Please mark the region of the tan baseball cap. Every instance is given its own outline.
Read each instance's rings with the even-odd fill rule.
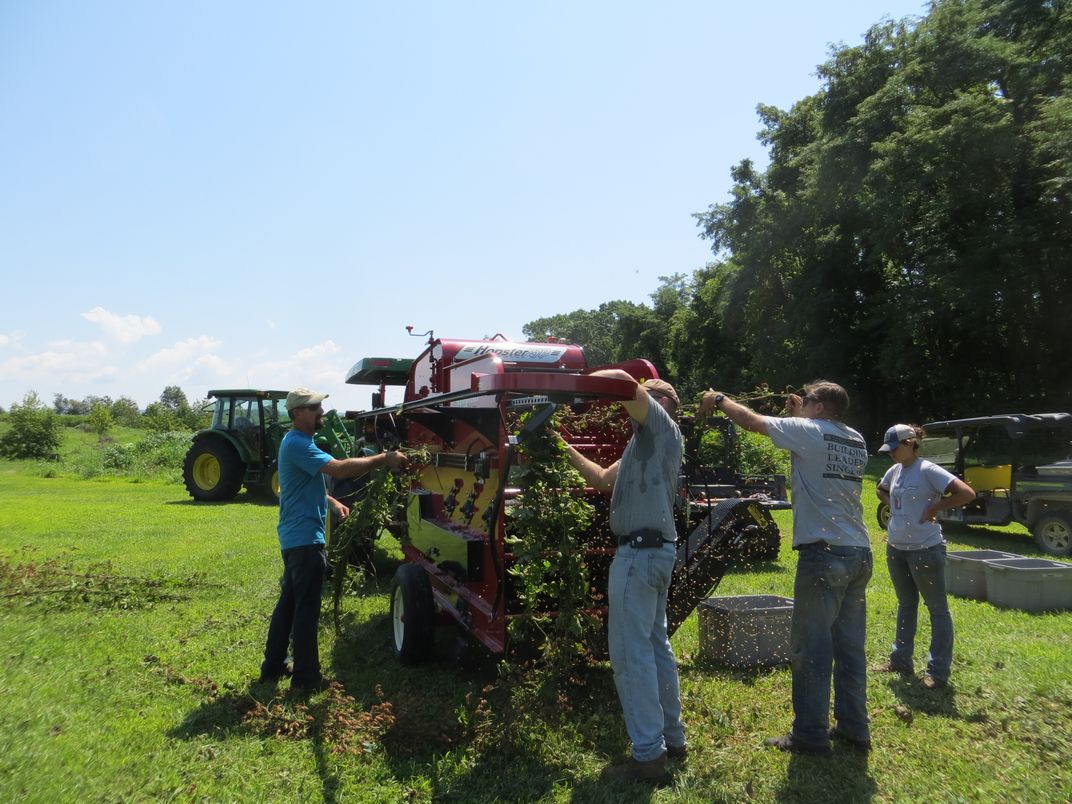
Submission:
[[[670,398],[674,402],[675,408],[680,406],[679,398],[673,386],[668,382],[658,379],[648,379],[641,383],[646,390],[662,394]]]
[[[307,388],[301,387],[295,389],[288,393],[286,401],[286,408],[289,412],[295,408],[310,405],[315,405],[320,403],[330,395],[327,394],[317,393]]]

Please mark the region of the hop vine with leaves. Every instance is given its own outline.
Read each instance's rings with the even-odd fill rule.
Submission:
[[[341,629],[341,603],[346,593],[355,581],[355,574],[351,572],[352,565],[366,566],[371,560],[372,551],[376,541],[390,522],[403,515],[408,491],[419,484],[421,470],[430,461],[427,449],[401,449],[408,459],[407,468],[400,472],[392,472],[383,467],[372,471],[365,486],[351,499],[350,514],[332,530],[328,551],[329,562],[332,566],[332,602],[335,628],[338,633]]]
[[[541,666],[554,677],[564,677],[591,654],[591,641],[598,630],[599,622],[592,612],[594,606],[585,551],[577,539],[591,524],[596,508],[579,493],[585,482],[570,464],[565,447],[556,432],[566,417],[560,412],[544,428],[528,437],[519,448],[521,463],[518,479],[522,490],[510,513],[507,527],[514,560],[509,570],[514,578],[517,597],[525,615],[511,620],[510,639],[539,644]]]

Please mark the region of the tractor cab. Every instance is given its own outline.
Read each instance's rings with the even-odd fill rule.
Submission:
[[[290,425],[289,415],[285,407],[285,392],[275,391],[224,391],[214,390],[208,392],[209,398],[215,398],[211,429],[230,434],[239,444],[240,453],[247,462],[261,463],[253,456],[262,456],[266,446],[276,445]]]
[[[924,425],[925,436],[917,455],[941,466],[962,479],[976,491],[977,499],[965,507],[941,512],[938,518],[944,522],[1000,526],[1016,522],[1028,527],[1040,547],[1049,554],[1063,556],[1072,555],[1072,413],[1046,413],[1033,415],[1013,414],[934,422]],[[880,508],[880,523],[888,515]]]

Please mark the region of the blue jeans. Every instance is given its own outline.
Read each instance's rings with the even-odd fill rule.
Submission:
[[[829,712],[831,672],[833,668],[834,714],[839,730],[851,738],[863,741],[869,740],[869,722],[866,705],[866,606],[865,589],[874,569],[870,548],[805,545],[800,548],[794,588],[794,607],[791,626],[792,699],[794,712],[792,738],[799,743],[820,748],[829,744]]]
[[[282,676],[289,642],[293,641],[293,668],[292,685],[304,686],[314,685],[321,680],[318,647],[318,631],[321,603],[321,593],[327,562],[324,544],[315,544],[287,549],[282,552],[284,568],[279,599],[272,614],[261,671],[262,676]]]
[[[927,672],[938,681],[947,682],[950,673],[953,645],[953,625],[946,598],[945,579],[946,547],[941,545],[919,550],[903,550],[887,545],[887,564],[898,602],[895,642],[890,657],[891,666],[912,672],[919,599],[921,595],[930,615],[931,635]]]
[[[619,546],[610,568],[608,584],[609,607],[608,636],[610,660],[627,730],[633,745],[632,754],[637,761],[650,761],[660,756],[668,745],[685,746],[684,728],[682,723],[678,673],[667,631],[666,611],[667,595],[676,555],[674,544],[665,544],[657,548],[639,549],[628,546]]]

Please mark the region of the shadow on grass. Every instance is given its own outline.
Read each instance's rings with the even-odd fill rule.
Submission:
[[[212,507],[243,505],[250,505],[264,507],[273,507],[278,508],[278,503],[270,498],[256,494],[247,493],[241,493],[231,500],[219,501],[201,501],[190,498],[169,500],[162,504],[169,506]]]
[[[947,523],[943,523],[943,530],[948,542],[958,545],[965,545],[973,549],[1001,550],[1022,555],[1025,557],[1052,558],[1038,547],[1028,532],[1017,533],[1006,530],[982,526],[951,526]]]
[[[767,666],[759,666],[747,668],[735,668],[726,666],[698,655],[687,663],[679,663],[678,667],[679,675],[683,677],[698,676],[708,677],[715,676],[736,681],[746,686],[755,686],[759,679],[790,670],[788,661],[782,664]]]
[[[341,781],[331,769],[328,759],[332,747],[325,743],[325,731],[339,694],[338,690],[311,700],[305,695],[278,690],[273,683],[254,683],[245,691],[233,691],[218,697],[210,696],[186,716],[181,724],[167,732],[167,736],[175,739],[190,740],[202,735],[209,735],[217,739],[235,736],[256,736],[262,739],[308,739],[311,744],[318,775],[321,779],[324,802],[335,802]]]
[[[810,802],[831,800],[831,791],[837,790],[837,802],[867,802],[872,800],[877,792],[877,784],[869,772],[867,752],[855,748],[835,745],[833,756],[825,757],[790,755],[785,781],[775,794],[775,800],[781,802]]]
[[[956,686],[951,683],[938,689],[928,689],[924,687],[920,678],[915,676],[895,676],[887,681],[890,689],[894,694],[909,711],[958,719],[973,720],[973,715],[963,715],[956,706]]]

